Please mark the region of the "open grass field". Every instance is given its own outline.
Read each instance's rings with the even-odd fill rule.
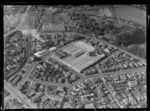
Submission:
[[[134,22],[140,24],[144,26],[146,26],[146,12],[140,9],[134,7],[124,6],[126,5],[122,6],[119,6],[115,8],[114,9],[115,12],[117,17],[119,17],[126,20]]]

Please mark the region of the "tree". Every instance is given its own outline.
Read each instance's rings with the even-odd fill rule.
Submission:
[[[119,42],[120,40],[121,44],[125,44],[123,45],[128,46],[132,44],[141,44],[145,43],[145,36],[143,31],[142,30],[137,28],[136,30],[130,33],[131,32],[125,32],[119,35]]]
[[[131,34],[131,37],[132,35],[131,40],[132,45],[133,43],[136,44],[141,44],[145,43],[145,35],[142,29],[138,28]]]
[[[120,28],[118,28],[114,26],[111,34],[113,35],[117,35],[121,32]]]

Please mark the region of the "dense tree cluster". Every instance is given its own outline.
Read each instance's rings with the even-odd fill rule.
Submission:
[[[136,55],[137,55],[142,58],[146,59],[146,49],[145,45],[141,44],[142,45],[134,44],[129,46],[128,47],[128,51]]]
[[[141,44],[145,43],[145,36],[143,31],[142,30],[137,28],[136,30],[131,33],[122,33],[121,36],[120,34],[118,38],[122,45],[123,44],[126,46],[128,46],[132,44]]]
[[[134,28],[127,26],[115,27],[114,24],[104,24],[102,28],[100,29],[104,29],[105,34],[106,33],[110,33],[116,38],[111,38],[111,37],[109,38],[111,42],[117,45],[123,45],[128,46],[134,44],[141,44],[145,43],[145,34],[143,30],[139,28],[134,29]]]

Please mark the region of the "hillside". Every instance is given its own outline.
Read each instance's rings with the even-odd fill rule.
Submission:
[[[146,45],[144,44],[139,44],[141,45],[135,44],[128,46],[127,49],[128,51],[142,58],[145,58],[146,60]]]

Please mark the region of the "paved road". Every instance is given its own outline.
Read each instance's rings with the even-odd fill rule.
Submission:
[[[97,41],[105,43],[103,44],[107,44],[107,45],[115,48],[131,56],[134,58],[138,59],[145,63],[146,63],[146,60],[139,57],[129,52],[114,45],[109,43],[109,42],[102,40],[101,40],[97,38],[92,36],[91,34],[91,36],[83,34],[76,32],[75,33],[82,36],[83,36],[87,38],[91,38],[96,40]],[[52,31],[54,32],[52,33],[57,33],[62,32],[60,31]],[[43,32],[43,33],[40,34],[47,34],[52,32],[46,32],[48,33]],[[66,32],[66,31],[65,30],[65,32]]]
[[[72,85],[71,84],[63,83],[57,83],[45,81],[39,80],[33,80],[36,81],[38,83],[45,85],[49,85],[58,86],[62,86],[65,87],[63,86],[70,88],[72,88]]]
[[[134,58],[138,59],[145,63],[146,63],[146,60],[143,59],[129,52],[118,47],[107,42],[102,40],[100,40],[96,38],[95,39],[103,42],[104,43],[108,44],[108,45],[116,48],[117,49],[118,49],[123,52],[129,55]]]
[[[82,75],[80,80],[92,77],[100,76],[104,76],[105,75],[106,76],[114,74],[118,74],[119,72],[119,74],[130,73],[133,71],[134,72],[140,70],[144,70],[147,68],[145,67],[139,67],[141,68],[136,68],[132,69],[124,70],[119,71],[110,73],[106,73],[99,75],[101,74],[92,75],[86,76],[88,77],[82,77]],[[94,37],[95,40],[98,41],[102,42],[112,47],[114,47],[119,50],[131,56],[132,57],[133,57],[140,60],[145,63],[147,62],[143,59],[130,53],[126,51],[111,44],[105,41],[101,40],[98,39]],[[78,34],[85,37],[92,38],[93,38],[93,37],[86,35],[78,33],[76,34]]]
[[[97,74],[93,75],[85,76],[80,79],[72,84],[62,83],[55,83],[46,81],[38,80],[33,80],[41,84],[48,85],[61,86],[65,86],[69,88],[73,88],[71,87],[79,83],[80,81],[91,78],[99,77],[103,78],[101,77],[106,77],[112,75],[117,75],[129,73],[135,72],[139,72],[144,70],[147,68],[145,67],[139,67],[141,68],[136,68],[127,70],[123,70],[114,72],[107,73]],[[26,74],[27,76],[25,80],[24,78],[24,83],[28,78],[28,77],[34,68],[34,66],[37,64],[34,64],[30,67],[32,67],[31,70],[27,71]]]
[[[8,33],[4,35],[4,38],[17,31],[18,29],[18,27],[14,29],[8,32]]]
[[[23,67],[28,60],[29,60],[31,51],[31,45],[32,43],[31,38],[32,40],[31,35],[28,35],[26,39],[27,39],[26,46],[26,60],[23,62],[25,63],[23,63],[15,70],[9,74],[9,76],[14,75],[15,73],[19,73],[17,72],[20,71],[21,67],[22,69]]]
[[[27,61],[30,57],[31,50],[32,42],[32,35],[28,35],[26,36],[27,42]]]
[[[117,75],[122,74],[129,73],[133,72],[146,70],[146,66],[138,68],[123,70],[114,72],[106,73],[92,75],[86,76],[85,77],[81,76],[81,78],[77,81],[72,84],[76,84],[85,79],[96,77],[105,77],[111,75]],[[126,51],[111,44],[105,41],[97,39],[98,38],[93,38],[97,40],[95,41],[99,41],[104,43],[108,45],[116,48],[117,49],[118,49],[123,52],[131,56],[132,57],[137,58],[135,59],[139,59],[145,63],[147,62],[143,59],[130,53]],[[78,34],[85,37],[91,38],[93,37],[90,37],[90,36],[78,33],[76,34]]]
[[[27,104],[29,107],[30,108],[37,108],[35,104],[30,102],[27,98],[23,97],[23,96],[20,92],[13,88],[13,86],[12,86],[7,82],[5,81],[4,87],[7,89],[5,90],[7,90],[13,95],[20,101],[22,101],[22,102]]]
[[[23,25],[22,24],[24,21],[26,17],[25,17],[28,13],[28,12],[31,7],[32,6],[28,6],[27,10],[26,11],[22,16],[20,23],[16,28],[10,31],[6,34],[3,36],[5,37],[13,33],[18,30],[19,30],[19,27]]]
[[[15,29],[4,35],[4,37],[6,37],[11,34],[20,29],[18,28],[21,26],[25,19],[26,14],[28,14],[28,12],[31,7],[32,6],[28,6],[27,10],[26,11],[22,17],[20,24],[19,23],[18,27],[15,28]],[[31,48],[30,50],[31,46],[30,48],[31,40],[32,39],[28,39],[27,46],[26,46],[27,60],[29,58],[30,54],[31,50],[30,52]],[[17,73],[20,69],[21,67],[22,69],[22,67],[26,62],[23,64],[18,68],[14,71],[9,74],[9,76],[15,74],[13,73]]]
[[[21,82],[22,85],[26,80],[28,80],[29,77],[32,72],[37,64],[38,63],[33,63],[31,64],[30,64],[28,69],[27,70],[23,75],[24,75],[24,78]],[[22,75],[20,71],[19,73]]]
[[[106,76],[110,76],[110,75],[118,75],[119,74],[131,73],[131,72],[142,71],[146,69],[145,65],[144,67],[140,67],[141,68],[127,69],[127,70],[121,70],[121,71],[109,72],[109,73],[101,73],[101,74],[97,74],[95,76],[103,76],[106,77]],[[92,77],[92,75],[90,76],[90,75],[86,77]],[[94,76],[94,75],[93,76]]]
[[[55,83],[46,81],[38,80],[33,80],[41,84],[48,85],[61,86],[65,86],[69,88],[73,88],[71,87],[79,83],[80,81],[91,78],[99,77],[103,78],[101,77],[106,77],[112,75],[117,75],[129,73],[134,72],[138,72],[142,71],[146,69],[146,67],[139,67],[141,68],[136,68],[132,69],[124,70],[114,72],[106,73],[92,75],[86,76],[84,76],[77,81],[72,84],[62,83]],[[27,73],[29,73],[28,71]]]
[[[76,33],[87,38],[93,38],[97,41],[102,42],[110,46],[120,50],[121,51],[131,56],[144,62],[145,64],[146,62],[147,61],[135,55],[130,53],[131,52],[127,52],[127,51],[120,48],[114,45],[113,45],[106,41],[98,39],[99,38],[93,37],[79,33]]]
[[[120,108],[123,108],[118,101],[115,96],[114,92],[112,92],[106,83],[104,79],[102,79],[104,84],[111,94],[116,102]]]
[[[135,72],[139,72],[147,69],[145,68],[147,67],[139,67],[141,68],[136,68],[132,69],[124,70],[114,72],[106,73],[98,74],[86,76],[79,80],[72,84],[74,84],[75,85],[79,83],[79,82],[83,80],[97,77],[102,77],[100,78],[107,77],[113,75],[119,75],[129,73]]]

